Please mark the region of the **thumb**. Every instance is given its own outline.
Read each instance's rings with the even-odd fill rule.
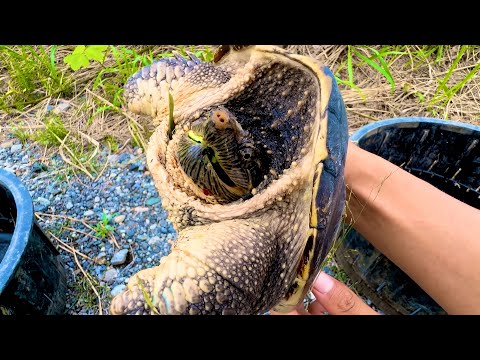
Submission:
[[[316,300],[312,305],[319,307],[323,307],[329,314],[336,315],[380,315],[367,305],[350,289],[344,284],[323,272],[322,271],[315,281],[312,290]]]

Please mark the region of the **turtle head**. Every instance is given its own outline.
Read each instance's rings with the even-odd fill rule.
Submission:
[[[158,61],[140,71],[130,78],[125,88],[125,95],[128,107],[131,111],[151,116],[158,127],[153,139],[158,145],[158,156],[162,164],[176,173],[170,179],[177,182],[177,188],[208,203],[227,203],[241,199],[246,200],[266,187],[313,150],[312,143],[317,137],[313,130],[319,130],[320,115],[318,73],[321,69],[312,59],[290,54],[279,48],[267,46],[221,46],[212,63],[200,61],[191,54],[188,60],[179,56]],[[174,156],[169,158],[166,153],[170,153]]]

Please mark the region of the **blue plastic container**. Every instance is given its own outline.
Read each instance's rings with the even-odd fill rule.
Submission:
[[[380,121],[364,126],[351,135],[350,139],[360,147],[381,157],[399,166],[455,198],[480,210],[480,127],[454,121],[411,117],[413,118],[397,118]],[[371,245],[358,233],[352,228],[334,256],[337,262],[356,284],[355,288],[363,295],[370,299],[375,306],[387,314],[445,314],[444,310],[417,285],[400,269]]]
[[[65,313],[66,295],[66,282],[64,268],[57,250],[35,221],[32,202],[29,192],[17,177],[7,171],[0,169],[0,314],[7,315],[45,314],[45,315]]]

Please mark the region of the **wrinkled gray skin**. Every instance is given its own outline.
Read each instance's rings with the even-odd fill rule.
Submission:
[[[281,49],[267,46],[252,46],[244,48],[222,47],[214,63],[202,63],[192,55],[189,61],[181,58],[163,60],[146,67],[131,77],[124,88],[129,111],[151,116],[157,127],[150,140],[147,152],[148,165],[170,219],[178,232],[178,238],[169,255],[161,260],[159,266],[141,271],[131,278],[125,291],[113,299],[110,310],[111,314],[261,314],[273,308],[279,311],[288,311],[302,300],[320,270],[339,228],[345,197],[343,172],[347,143],[347,125],[344,105],[331,72],[310,58],[290,54]],[[252,139],[263,176],[260,183],[236,200],[224,202],[187,175],[180,164],[177,145],[189,135],[192,140],[192,124],[196,121],[208,121],[219,108],[226,109],[229,121]],[[174,101],[173,124],[170,117],[169,93]]]

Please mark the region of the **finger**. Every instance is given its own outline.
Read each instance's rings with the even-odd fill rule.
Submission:
[[[312,289],[312,291],[319,304],[330,314],[335,315],[380,315],[367,305],[350,289],[344,284],[323,272],[321,272],[317,278]]]

